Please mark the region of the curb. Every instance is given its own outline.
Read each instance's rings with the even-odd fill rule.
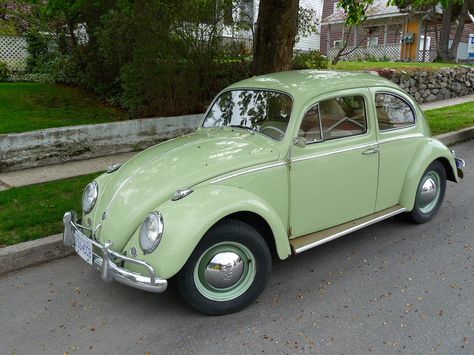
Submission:
[[[68,256],[75,252],[72,248],[64,246],[62,240],[62,234],[59,234],[47,237],[25,242],[10,246],[0,248],[0,276],[8,273],[17,270],[27,267],[32,266]]]
[[[73,248],[65,247],[62,242],[62,234],[51,236],[6,247],[0,248],[0,276],[16,270],[35,265],[66,257],[74,253]],[[472,139],[474,138],[474,126],[457,131],[440,135],[434,137],[447,145],[451,145]]]
[[[473,127],[469,127],[458,131],[442,134],[434,137],[442,142],[447,145],[452,145],[466,141],[474,138],[474,125]]]

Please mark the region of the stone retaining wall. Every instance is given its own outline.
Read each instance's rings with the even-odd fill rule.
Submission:
[[[451,68],[444,68],[434,71],[421,70],[409,71],[382,70],[378,71],[379,75],[388,79],[399,85],[403,89],[411,94],[418,103],[428,102],[462,96],[474,93],[474,68],[466,66]]]
[[[40,166],[55,164],[67,161],[80,160],[101,156],[127,152],[146,148],[157,143],[195,130],[203,115],[187,115],[182,116],[133,120],[93,125],[72,126],[13,134],[6,134],[0,135],[0,172],[10,171]]]

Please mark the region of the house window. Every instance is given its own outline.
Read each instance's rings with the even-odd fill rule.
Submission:
[[[339,8],[338,7],[339,1],[337,1],[332,5],[334,6],[333,10],[333,14],[334,13],[338,12]]]
[[[423,45],[424,47],[424,35],[421,35],[420,37],[419,50],[424,50]],[[432,37],[428,36],[426,38],[426,50],[430,50],[431,38]]]
[[[342,48],[343,44],[343,40],[336,40],[333,42],[333,46],[336,48]]]
[[[378,44],[378,37],[369,37],[367,40],[367,46],[370,47],[377,46]]]

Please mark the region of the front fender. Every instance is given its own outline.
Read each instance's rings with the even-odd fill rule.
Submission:
[[[435,139],[431,138],[425,141],[424,143],[420,144],[407,172],[401,194],[400,203],[407,211],[411,211],[414,206],[416,194],[416,190],[424,172],[433,161],[438,159],[442,159],[446,169],[450,166],[451,172],[447,171],[447,176],[451,173],[455,181],[457,181],[457,171],[454,159],[450,150],[441,142]]]
[[[167,279],[173,276],[182,268],[200,240],[213,225],[226,216],[238,212],[254,212],[266,220],[272,230],[278,255],[282,259],[287,258],[291,253],[287,232],[285,225],[272,208],[257,196],[246,190],[232,186],[219,186],[214,185],[197,187],[194,192],[182,199],[177,201],[168,200],[157,208],[163,216],[164,222],[164,232],[161,243],[153,253],[144,256],[139,245],[138,229],[123,250],[130,256],[130,248],[135,247],[138,253],[136,258],[147,262],[153,266],[157,272],[157,276]],[[131,265],[127,265],[132,270],[137,267]]]

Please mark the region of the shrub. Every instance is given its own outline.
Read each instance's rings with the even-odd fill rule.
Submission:
[[[293,69],[327,69],[329,61],[326,56],[322,55],[319,50],[313,50],[306,52],[297,52],[293,59]]]
[[[26,70],[30,73],[42,73],[46,70],[44,67],[48,65],[48,63],[51,58],[49,47],[49,43],[50,39],[49,36],[44,35],[38,32],[28,32],[26,35],[27,50],[29,55],[27,59],[27,66]]]
[[[0,61],[0,82],[2,82],[6,81],[10,78],[11,74],[10,70],[6,62]]]

